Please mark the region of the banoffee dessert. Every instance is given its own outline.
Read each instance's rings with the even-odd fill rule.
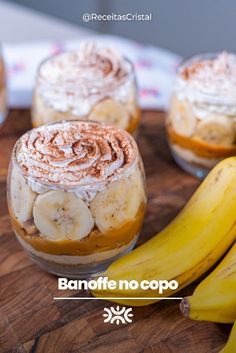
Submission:
[[[8,204],[13,228],[20,243],[33,259],[46,270],[53,273],[69,277],[84,278],[105,269],[113,260],[132,249],[136,242],[142,225],[145,212],[146,200],[144,181],[144,171],[136,143],[129,133],[110,125],[100,123],[80,121],[65,121],[36,128],[24,134],[15,145],[9,170],[8,191]]]
[[[169,142],[172,153],[177,163],[185,170],[201,178],[205,177],[209,170],[221,160],[225,158],[236,154],[236,56],[225,52],[218,54],[208,54],[196,56],[186,61],[180,66],[166,124]]]
[[[137,99],[137,89],[134,71],[132,63],[121,55],[117,50],[109,47],[102,47],[92,42],[85,42],[79,47],[77,51],[65,52],[49,58],[40,65],[37,76],[35,89],[33,97],[32,120],[33,127],[37,127],[44,124],[65,120],[84,120],[104,122],[126,130],[132,134],[136,132],[140,119],[140,111]]]

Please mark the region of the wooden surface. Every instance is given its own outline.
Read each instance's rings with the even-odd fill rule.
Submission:
[[[11,112],[5,125],[0,131],[0,353],[142,353],[217,353],[225,342],[229,333],[230,326],[203,322],[195,322],[185,318],[180,314],[178,306],[179,302],[165,301],[146,307],[133,309],[134,316],[132,324],[119,326],[103,323],[103,308],[111,306],[109,302],[82,300],[54,301],[52,297],[61,295],[57,289],[57,278],[45,273],[29,260],[15,239],[11,227],[7,210],[6,197],[6,182],[7,170],[12,148],[17,138],[30,127],[29,111],[16,110]],[[145,241],[165,226],[178,212],[184,205],[199,183],[196,179],[185,174],[174,163],[171,157],[166,143],[163,122],[163,114],[155,112],[144,112],[138,141],[146,171],[149,199],[147,213],[140,243]],[[192,293],[194,285],[182,291],[181,296]],[[72,295],[87,295],[86,293],[77,293]],[[62,293],[66,295],[73,293]]]

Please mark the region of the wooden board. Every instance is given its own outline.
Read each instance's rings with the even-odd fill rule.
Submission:
[[[134,316],[132,324],[118,326],[103,322],[103,309],[111,304],[107,302],[82,300],[54,301],[52,297],[61,295],[57,289],[57,279],[41,270],[29,260],[14,237],[11,227],[7,210],[6,197],[6,184],[7,170],[12,148],[17,138],[30,127],[29,111],[15,110],[10,113],[6,123],[0,131],[0,353],[142,353],[216,353],[225,344],[231,326],[202,322],[195,322],[185,318],[179,313],[178,302],[163,301],[150,306],[133,309]],[[156,112],[144,112],[138,140],[146,171],[148,191],[148,209],[139,243],[142,243],[159,231],[175,216],[184,205],[200,182],[186,174],[177,167],[171,158],[166,141],[163,120],[165,114]],[[192,294],[194,284],[183,291],[181,295]],[[75,293],[79,295],[88,295],[85,293]]]

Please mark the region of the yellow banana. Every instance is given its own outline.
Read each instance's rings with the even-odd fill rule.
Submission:
[[[184,315],[196,320],[204,320],[222,323],[233,323],[236,319],[236,242],[235,244],[216,269],[204,280],[200,284],[195,290],[192,296],[184,299],[181,304],[181,309]]]
[[[176,280],[179,284],[178,290],[188,285],[209,269],[222,256],[235,240],[236,236],[236,157],[231,157],[219,163],[210,173],[178,216],[162,231],[147,242],[130,253],[112,263],[103,275],[108,277],[108,279],[117,281],[122,280],[135,280],[140,283],[143,280]],[[158,300],[152,298],[159,296],[155,290],[143,290],[139,288],[136,290],[121,290],[117,289],[113,290],[95,290],[91,293],[98,297],[115,298],[110,300],[126,305],[140,306],[150,304]],[[131,297],[150,297],[152,299],[142,300],[135,300]],[[174,294],[174,291],[168,290],[162,296],[168,296]],[[122,299],[127,296],[129,299]]]
[[[235,322],[233,327],[228,341],[224,348],[219,352],[221,353],[235,353],[236,351],[236,322]]]

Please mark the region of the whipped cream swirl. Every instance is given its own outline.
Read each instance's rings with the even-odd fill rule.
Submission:
[[[101,47],[92,42],[86,42],[81,45],[77,51],[67,52],[57,55],[49,59],[42,64],[39,70],[39,78],[38,82],[40,95],[47,103],[55,109],[61,111],[69,111],[76,115],[86,115],[90,110],[93,104],[102,99],[108,97],[116,96],[119,100],[124,100],[131,83],[133,83],[133,71],[131,63],[123,57],[119,52],[112,48],[106,47]]]
[[[23,171],[28,180],[38,182],[45,186],[52,186],[56,184],[65,186],[91,186],[104,185],[117,178],[121,177],[125,172],[129,173],[130,168],[138,158],[138,152],[136,143],[128,133],[114,127],[90,122],[69,121],[41,127],[30,131],[23,135],[19,141],[15,154],[16,161]]]
[[[180,73],[177,82],[176,90],[180,98],[182,97],[186,97],[192,102],[202,103],[211,106],[208,108],[212,111],[217,111],[220,113],[236,114],[236,56],[227,52],[223,52],[214,57],[207,58],[207,55],[202,57],[195,57],[191,60],[185,63],[180,69]]]

